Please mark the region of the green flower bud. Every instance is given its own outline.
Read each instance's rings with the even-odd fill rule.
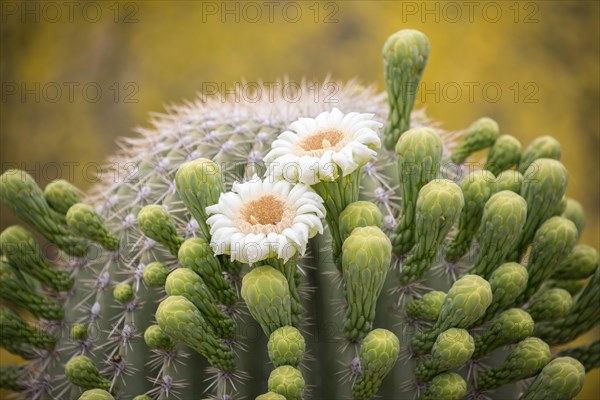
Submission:
[[[427,63],[430,49],[430,44],[427,36],[417,30],[405,29],[395,33],[388,38],[383,48],[384,76],[388,97],[388,101],[390,109],[384,135],[384,145],[389,151],[393,150],[401,135],[410,128],[410,118],[420,81]]]
[[[146,236],[167,247],[172,254],[177,256],[180,247],[184,240],[176,231],[174,220],[165,208],[159,205],[147,205],[140,210],[137,217],[140,229]]]
[[[473,122],[467,130],[460,145],[451,153],[451,161],[456,164],[462,164],[468,156],[477,151],[493,146],[499,135],[499,128],[497,122],[490,118],[484,117]]]
[[[409,284],[422,277],[432,265],[436,258],[438,250],[452,226],[458,217],[464,205],[464,200],[461,188],[450,180],[435,180],[424,186],[419,193],[416,208],[416,216],[415,233],[416,243],[404,262],[404,266],[400,273],[400,282],[404,285]]]
[[[134,299],[134,295],[133,290],[130,284],[126,283],[121,283],[116,285],[113,291],[113,295],[116,300],[121,303],[128,303]]]
[[[161,329],[174,340],[185,344],[206,357],[212,366],[223,371],[232,371],[234,368],[234,356],[232,350],[217,339],[209,326],[193,303],[184,297],[180,296],[169,296],[159,304],[156,314],[156,318]]]
[[[94,242],[98,243],[107,250],[112,251],[118,250],[120,241],[118,237],[109,231],[101,217],[94,208],[89,205],[82,203],[78,203],[70,207],[66,215],[66,221],[70,229],[82,236]]]
[[[591,371],[591,370],[596,368],[600,368],[600,340],[596,340],[591,344],[567,349],[562,351],[557,355],[560,357],[571,357],[581,362],[587,372]]]
[[[413,300],[408,303],[406,309],[407,315],[414,318],[418,318],[430,321],[436,321],[438,318],[446,296],[446,293],[439,291],[431,291],[424,294],[422,298]]]
[[[383,217],[381,212],[377,206],[373,203],[365,201],[358,201],[348,205],[339,215],[339,227],[342,244],[355,228],[360,227],[374,226],[380,228],[382,223]]]
[[[572,221],[576,226],[580,235],[583,230],[585,226],[585,211],[582,205],[577,201],[567,197],[565,209],[562,214],[563,217],[568,219]]]
[[[485,205],[489,199],[493,191],[493,182],[495,178],[490,172],[483,170],[466,176],[462,180],[460,186],[463,192],[464,204],[459,219],[458,231],[455,237],[449,244],[446,249],[445,259],[450,262],[456,262],[468,252],[471,246],[474,237],[480,225]]]
[[[600,260],[599,253],[592,247],[584,244],[580,244],[575,246],[569,255],[559,263],[552,275],[553,279],[584,279],[590,277],[595,271],[599,264]]]
[[[291,325],[291,302],[288,284],[283,274],[271,267],[267,266],[253,268],[249,273],[244,276],[242,283],[241,296],[245,301],[252,316],[261,326],[266,335],[269,336],[277,329],[284,326]]]
[[[286,365],[275,368],[271,373],[268,379],[268,390],[279,394],[283,396],[288,400],[301,400],[303,396],[305,387],[305,382],[300,371],[293,367]]]
[[[44,196],[46,201],[51,208],[62,215],[66,215],[70,207],[75,204],[81,202],[81,198],[80,193],[77,188],[65,180],[59,179],[47,184],[44,190]]]
[[[161,329],[159,325],[151,325],[144,331],[144,340],[149,348],[159,350],[170,351],[174,348],[175,344],[171,338]]]
[[[474,341],[467,331],[463,329],[451,328],[441,333],[437,338],[432,349],[431,356],[423,359],[418,363],[415,369],[415,375],[418,381],[423,382],[430,381],[433,377],[442,373],[461,366],[467,362],[471,357],[475,348]]]
[[[190,238],[181,245],[178,255],[178,259],[181,266],[192,270],[201,277],[203,281],[220,303],[229,306],[235,304],[237,300],[237,295],[235,291],[224,278],[219,261],[214,255],[210,246],[206,241],[200,238]]]
[[[412,248],[415,242],[415,212],[420,190],[428,183],[436,178],[443,151],[443,144],[439,135],[433,130],[429,128],[414,128],[404,133],[398,142],[396,148],[398,174],[402,190],[402,211],[401,218],[392,238],[395,253],[404,254]]]
[[[362,340],[359,357],[361,368],[361,374],[356,380],[352,388],[354,400],[364,400],[372,398],[377,392],[383,380],[395,365],[399,355],[400,349],[400,343],[398,337],[393,333],[384,329],[374,329]]]
[[[567,204],[567,198],[564,194],[561,200],[558,204],[552,216],[561,216],[564,212],[566,210]]]
[[[45,331],[32,327],[17,314],[6,307],[0,305],[0,343],[4,348],[12,353],[23,356],[23,358],[32,358],[35,349],[46,350],[52,350],[56,345],[56,339]]]
[[[77,323],[72,326],[70,333],[71,339],[77,341],[84,341],[88,339],[88,329],[86,325],[82,323]]]
[[[460,400],[465,397],[467,389],[467,385],[464,379],[459,375],[452,372],[448,372],[439,375],[433,378],[431,382],[420,397],[421,400]]]
[[[520,259],[533,239],[539,227],[549,218],[553,215],[556,208],[564,194],[568,180],[568,173],[565,167],[558,161],[550,159],[538,159],[530,166],[524,174],[524,180],[521,191],[521,196],[526,200],[528,209],[527,218],[519,242],[510,256],[509,259],[513,261],[520,261]]]
[[[519,194],[521,190],[524,179],[523,175],[519,172],[514,170],[507,170],[500,173],[496,178],[494,185],[494,191],[495,193],[507,190],[511,191],[517,194]]]
[[[114,400],[114,397],[108,392],[104,390],[100,389],[91,389],[93,390],[88,390],[83,393],[79,398],[79,400]]]
[[[434,345],[434,341],[439,338],[440,333],[446,331],[450,328],[467,328],[473,325],[477,320],[483,316],[492,299],[492,293],[491,288],[488,282],[482,278],[476,275],[466,275],[455,282],[446,295],[440,314],[435,324],[431,329],[419,332],[414,335],[411,342],[413,351],[420,354],[428,353]]]
[[[152,400],[152,398],[146,395],[139,395],[135,397],[134,396],[133,400]]]
[[[509,354],[501,366],[497,368],[487,369],[480,372],[476,379],[476,386],[478,390],[488,390],[496,388],[506,384],[514,382],[534,376],[546,365],[551,358],[551,354],[549,346],[541,339],[534,337],[530,337],[519,342]]]
[[[560,357],[553,360],[547,364],[529,387],[523,394],[521,400],[529,400],[546,399],[550,400],[571,399],[575,397],[583,388],[585,376],[585,370],[582,364],[576,360],[570,357]]]
[[[549,159],[560,160],[561,154],[561,147],[559,142],[551,136],[542,136],[534,140],[523,153],[518,168],[519,172],[525,175],[525,172],[533,162],[539,159]]]
[[[514,304],[515,300],[524,292],[527,286],[528,278],[527,269],[520,264],[510,262],[500,265],[491,275],[489,281],[493,297],[492,302],[484,314],[474,325],[478,326],[490,320],[499,312]]]
[[[353,230],[344,243],[342,249],[342,267],[346,299],[348,304],[344,320],[344,330],[346,338],[353,341],[362,339],[372,328],[375,315],[376,304],[384,284],[391,261],[391,243],[386,234],[376,227],[361,227]]]
[[[583,290],[586,286],[587,281],[586,279],[572,280],[564,279],[566,280],[547,280],[544,287],[551,288],[557,288],[566,290],[571,296],[575,296]]]
[[[64,291],[68,290],[73,286],[74,282],[69,273],[56,269],[46,260],[38,243],[30,232],[23,228],[15,225],[4,230],[0,235],[0,246],[2,251],[11,265],[20,271],[27,273],[52,289],[56,291]]]
[[[533,296],[529,304],[528,310],[534,320],[538,322],[552,319],[564,316],[568,313],[573,303],[570,293],[563,289],[555,288],[551,289],[546,289],[542,290]]]
[[[475,351],[473,355],[473,359],[479,359],[494,350],[502,346],[516,343],[528,337],[533,333],[534,327],[534,321],[531,315],[519,308],[513,308],[503,312],[493,320],[489,328],[480,336],[475,339]]]
[[[23,366],[11,365],[2,365],[0,368],[0,389],[3,389],[15,392],[20,392],[26,390],[27,370]]]
[[[497,175],[515,165],[519,162],[521,154],[521,144],[518,139],[510,135],[505,134],[498,137],[489,152],[485,168],[493,174]]]
[[[153,262],[145,266],[143,273],[143,279],[145,283],[149,286],[153,288],[160,288],[164,287],[169,271],[168,267],[164,264],[159,262]]]
[[[87,248],[84,241],[70,234],[62,224],[62,220],[55,211],[50,208],[45,199],[42,191],[29,174],[24,171],[14,170],[7,170],[0,177],[0,201],[13,213],[32,226],[48,240],[56,245],[67,254],[78,257],[86,256]]]
[[[268,392],[257,396],[255,400],[286,400],[285,396],[279,394],[274,392]]]
[[[222,338],[233,338],[235,331],[235,323],[228,315],[224,313],[217,307],[215,299],[200,277],[196,273],[189,269],[183,268],[178,268],[171,273],[166,280],[165,289],[168,295],[173,296],[183,296],[192,302],[200,312],[205,320],[206,320],[217,337]]]
[[[65,367],[66,378],[73,384],[81,387],[85,389],[94,389],[96,388],[104,390],[109,390],[110,386],[110,381],[101,376],[94,362],[89,357],[82,355],[74,357],[68,361]]]
[[[270,335],[268,343],[268,352],[270,360],[277,367],[284,365],[288,365],[297,368],[305,353],[305,342],[304,338],[298,329],[290,326],[285,326],[276,330]]]

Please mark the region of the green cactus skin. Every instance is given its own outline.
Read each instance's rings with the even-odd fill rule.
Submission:
[[[416,333],[411,340],[412,350],[418,354],[423,354],[428,353],[441,333],[446,331],[450,328],[467,328],[471,326],[482,317],[492,300],[492,291],[488,282],[482,278],[476,275],[466,275],[455,282],[448,292],[438,318],[436,322],[431,329]]]
[[[490,277],[494,270],[504,262],[512,249],[518,241],[527,218],[528,206],[524,199],[515,193],[508,191],[502,191],[491,196],[485,206],[480,227],[479,241],[480,251],[474,264],[469,271],[485,278]]]
[[[400,342],[397,336],[393,333],[387,330],[378,328],[372,331],[363,339],[361,346],[359,356],[361,374],[354,383],[352,390],[353,396],[355,400],[369,399],[376,394],[383,380],[396,363],[400,350]]]
[[[305,353],[306,346],[304,338],[298,329],[290,326],[285,326],[276,330],[271,334],[267,345],[269,358],[276,368],[277,366],[288,365],[297,368]]]
[[[66,215],[70,207],[75,204],[81,202],[81,195],[77,188],[65,180],[59,179],[48,184],[44,189],[44,196],[47,203],[51,208],[62,215]]]
[[[384,143],[386,149],[392,151],[402,134],[410,128],[410,117],[414,104],[419,84],[429,57],[430,45],[428,38],[421,32],[414,30],[406,29],[395,33],[389,37],[383,48],[384,77],[388,94],[389,111],[387,124],[385,128]]]
[[[157,205],[148,205],[141,209],[137,217],[141,231],[148,237],[166,246],[173,255],[177,256],[184,239],[178,235],[173,219],[165,208]]]
[[[143,279],[145,283],[149,286],[153,288],[161,288],[165,286],[166,281],[169,274],[169,270],[166,264],[158,262],[152,262],[146,266],[143,272]]]
[[[490,276],[489,281],[493,296],[492,301],[485,313],[474,325],[478,326],[490,320],[497,314],[513,304],[516,300],[526,289],[528,280],[528,274],[526,268],[519,264],[510,262],[503,264],[494,271]]]
[[[576,360],[570,357],[559,357],[548,363],[534,381],[522,395],[521,400],[555,400],[572,399],[580,392],[583,386],[585,375],[585,370],[582,364]]]
[[[358,201],[348,205],[340,214],[339,219],[340,236],[343,243],[350,235],[355,228],[372,226],[380,228],[382,227],[383,216],[377,205],[366,201]]]
[[[459,218],[458,231],[454,239],[450,242],[446,248],[445,259],[450,262],[456,262],[466,254],[471,247],[472,241],[480,225],[485,205],[493,192],[493,184],[495,177],[487,171],[483,170],[476,173],[466,175],[461,182],[460,186],[463,192],[464,200],[464,205]]]
[[[24,358],[32,359],[31,351],[36,349],[43,350],[53,350],[56,344],[56,339],[45,331],[32,327],[18,315],[6,307],[0,306],[0,343],[2,347],[15,354],[21,355]]]
[[[590,371],[595,368],[600,368],[600,340],[596,340],[591,344],[568,349],[562,351],[557,355],[560,357],[571,357],[579,361],[585,368],[586,372]]]
[[[285,397],[286,400],[301,400],[303,396],[305,388],[305,382],[301,372],[297,369],[287,365],[286,365],[275,368],[270,375],[268,381],[268,390],[280,394]]]
[[[517,308],[513,308],[503,312],[494,319],[487,330],[481,335],[475,338],[475,351],[473,354],[473,359],[479,359],[494,350],[502,346],[517,343],[527,338],[533,333],[534,327],[534,321],[529,313]]]
[[[88,390],[83,393],[79,398],[79,400],[114,400],[114,397],[108,392],[104,390],[100,389],[91,389],[93,390]]]
[[[508,190],[518,194],[520,193],[524,179],[523,175],[519,172],[514,170],[506,170],[497,175],[496,179],[494,183],[494,192],[500,192],[504,190]]]
[[[571,295],[568,291],[558,288],[552,288],[550,289],[544,289],[537,293],[529,302],[528,311],[535,320],[536,321],[544,321],[564,316],[568,313],[572,306],[573,302]]]
[[[439,291],[430,291],[425,294],[419,299],[415,299],[409,302],[406,307],[407,315],[410,317],[423,319],[429,321],[436,321],[438,318],[446,297],[446,293]]]
[[[211,365],[223,371],[232,371],[234,368],[234,356],[231,349],[220,342],[194,304],[184,297],[180,296],[170,296],[161,302],[156,312],[156,318],[161,329],[170,337],[176,341],[184,343],[206,357],[209,361]]]
[[[552,278],[561,280],[568,279],[584,279],[590,277],[598,267],[600,260],[598,252],[590,246],[582,244],[579,244],[574,247],[570,254],[559,263],[552,275]]]
[[[476,386],[478,390],[483,391],[496,388],[508,383],[535,376],[551,360],[551,354],[549,346],[541,339],[534,337],[530,337],[520,341],[507,356],[505,360],[500,367],[487,369],[479,372],[476,381]]]
[[[285,396],[282,395],[278,393],[272,392],[268,392],[257,396],[255,400],[286,400]]]
[[[518,167],[518,171],[525,175],[527,170],[533,162],[539,159],[549,159],[560,160],[561,154],[561,147],[559,142],[551,136],[543,136],[535,139],[522,154]]]
[[[342,251],[342,267],[346,298],[348,306],[344,320],[344,330],[346,338],[351,341],[357,341],[364,338],[366,334],[372,330],[373,322],[375,315],[376,304],[384,284],[390,266],[392,246],[390,241],[383,231],[376,227],[355,228],[343,244]]]
[[[462,164],[472,153],[493,146],[499,136],[499,128],[497,122],[490,118],[484,117],[473,122],[467,130],[460,145],[455,149],[451,155],[451,161],[456,164]]]
[[[20,271],[28,274],[38,280],[45,285],[56,291],[64,291],[68,290],[73,286],[74,282],[69,273],[56,269],[46,260],[38,243],[30,232],[19,226],[11,226],[3,231],[0,235],[0,248],[10,264]]]
[[[420,397],[421,400],[462,400],[465,396],[467,391],[467,384],[461,376],[452,372],[448,372],[439,375],[433,378],[429,385]]]
[[[94,362],[86,356],[81,355],[73,358],[66,364],[65,371],[67,378],[70,382],[85,389],[96,389],[96,388],[108,391],[110,387],[110,382],[101,376]]]
[[[431,351],[431,356],[420,361],[415,368],[415,376],[418,381],[425,382],[429,381],[435,376],[461,366],[471,358],[475,348],[474,340],[465,329],[451,328],[441,333],[436,339]]]
[[[21,366],[7,365],[9,366],[3,365],[0,368],[0,389],[3,389],[15,392],[23,392],[26,388],[25,379],[26,381],[27,375],[25,369]]]
[[[490,149],[485,166],[485,169],[491,172],[492,174],[497,175],[518,164],[521,156],[521,144],[518,139],[510,135],[500,135]]]
[[[151,325],[144,331],[144,340],[148,347],[152,349],[167,351],[170,351],[174,348],[175,344],[171,338],[157,325]]]
[[[563,217],[568,219],[572,221],[576,226],[580,236],[585,226],[585,211],[581,204],[576,200],[567,197],[565,209],[562,214]]]
[[[169,296],[183,296],[192,302],[200,312],[211,328],[217,337],[229,339],[233,338],[235,331],[235,323],[228,315],[224,313],[216,306],[214,297],[202,280],[196,273],[189,269],[183,268],[175,269],[168,277],[165,286],[165,290]]]
[[[402,189],[402,212],[400,221],[392,238],[395,253],[400,255],[409,251],[415,243],[415,232],[416,206],[420,190],[428,183],[436,178],[439,169],[443,151],[443,143],[435,131],[429,128],[413,128],[402,135],[395,148],[397,160],[398,175]]]
[[[435,180],[425,185],[420,191],[416,206],[415,233],[416,243],[406,259],[400,274],[400,283],[405,285],[415,282],[432,266],[437,256],[437,251],[454,223],[458,217],[464,205],[464,200],[461,188],[450,180]]]
[[[119,247],[119,239],[112,233],[108,230],[99,214],[89,205],[82,203],[77,203],[68,209],[66,216],[66,222],[70,229],[76,233],[94,242],[98,243],[103,247],[109,251],[116,251]]]

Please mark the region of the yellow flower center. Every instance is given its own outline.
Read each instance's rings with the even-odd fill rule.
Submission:
[[[348,142],[346,135],[341,130],[335,129],[325,130],[316,132],[304,138],[297,143],[297,147],[301,150],[302,153],[314,156],[319,156],[327,150],[331,149],[336,151],[342,148]]]
[[[283,198],[273,194],[265,194],[255,199],[246,202],[240,209],[237,221],[239,228],[244,234],[253,233],[280,233],[285,229],[291,226],[294,215],[294,210],[290,203]]]

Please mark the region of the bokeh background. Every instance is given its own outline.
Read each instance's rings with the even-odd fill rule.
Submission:
[[[115,138],[132,134],[133,127],[146,125],[150,112],[161,112],[166,105],[197,97],[197,93],[212,83],[229,90],[239,79],[273,81],[286,75],[294,82],[304,78],[321,81],[329,72],[336,79],[345,80],[356,77],[383,90],[381,48],[387,36],[402,28],[416,28],[428,34],[433,47],[418,102],[446,129],[463,129],[478,117],[488,116],[498,120],[502,132],[517,136],[526,147],[536,135],[551,134],[563,144],[563,162],[571,173],[567,194],[581,201],[587,211],[587,225],[581,242],[600,247],[599,223],[600,177],[599,81],[600,3],[595,1],[487,2],[360,1],[275,1],[266,6],[264,2],[136,1],[81,1],[71,5],[57,1],[34,2],[2,1],[0,31],[0,75],[2,94],[0,117],[0,158],[2,171],[16,166],[28,169],[42,186],[55,177],[68,178],[84,189],[92,185],[94,169],[116,150]],[[581,399],[600,398],[599,371],[589,373]],[[4,208],[0,215],[0,229],[17,222]],[[598,336],[597,329],[580,341],[589,341]],[[0,356],[3,363],[11,356],[3,352]]]

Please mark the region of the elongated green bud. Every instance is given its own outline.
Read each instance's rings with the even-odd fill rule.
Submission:
[[[111,382],[101,376],[94,362],[89,357],[82,355],[74,357],[68,361],[65,367],[66,378],[73,384],[81,387],[85,389],[96,389],[109,390]]]
[[[467,362],[471,357],[475,349],[474,340],[465,329],[451,328],[441,333],[436,339],[431,352],[431,356],[423,359],[418,363],[415,369],[415,376],[419,382],[424,382],[430,381],[435,376],[461,366]]]
[[[72,326],[70,333],[70,336],[72,340],[79,341],[84,341],[88,339],[88,329],[86,325],[81,323],[77,323]]]
[[[93,390],[88,390],[83,393],[79,398],[79,400],[114,400],[114,397],[108,392],[104,390],[100,389],[91,389]]]
[[[547,364],[526,391],[522,395],[521,400],[554,399],[572,399],[580,392],[583,387],[586,372],[582,364],[578,361],[570,357],[560,357],[553,360]]]
[[[214,255],[210,246],[206,241],[200,238],[190,238],[183,243],[179,249],[178,258],[179,262],[182,267],[191,269],[200,276],[205,284],[211,291],[218,301],[222,304],[229,306],[233,305],[237,300],[237,296],[235,291],[224,278],[219,261]]]
[[[109,231],[101,217],[92,206],[82,203],[78,203],[70,207],[66,215],[66,221],[70,229],[82,236],[90,240],[99,244],[108,251],[116,251],[119,247],[119,238]]]
[[[65,180],[59,179],[48,184],[44,189],[44,196],[46,201],[51,208],[62,215],[66,215],[70,207],[77,203],[81,202],[81,195],[77,188]]]
[[[342,246],[342,267],[346,299],[348,304],[344,322],[344,331],[347,339],[353,341],[362,339],[372,328],[375,315],[376,304],[384,284],[391,261],[391,243],[386,234],[377,227],[363,227],[354,229]]]
[[[414,30],[407,29],[396,32],[388,38],[383,48],[384,76],[388,97],[389,109],[388,121],[385,128],[384,141],[385,146],[389,151],[393,150],[401,135],[410,128],[410,117],[414,104],[419,84],[428,60],[430,45],[428,38],[421,32]]]
[[[512,191],[517,194],[520,194],[522,186],[524,179],[523,175],[519,172],[514,170],[507,170],[500,173],[496,178],[494,185],[494,192],[500,192],[506,190]]]
[[[543,224],[536,233],[529,258],[528,267],[529,278],[527,287],[525,291],[517,300],[515,304],[519,305],[525,303],[531,296],[537,292],[545,280],[552,276],[558,260],[564,259],[573,249],[578,239],[578,234],[575,225],[570,221],[561,217],[552,217]]]
[[[402,189],[402,211],[401,218],[392,238],[395,253],[404,254],[412,248],[415,242],[415,228],[416,206],[420,190],[428,183],[436,178],[439,169],[443,151],[443,146],[440,136],[433,130],[429,128],[414,128],[404,133],[398,142],[396,148],[398,175]]]
[[[19,274],[4,260],[0,260],[0,282],[3,282],[0,286],[0,298],[11,302],[27,310],[37,317],[52,320],[61,320],[64,316],[63,306],[39,293],[33,288],[29,287],[23,276]]]
[[[145,266],[143,273],[143,279],[145,283],[149,286],[153,288],[160,288],[164,287],[169,271],[168,267],[164,264],[159,262],[153,262]]]
[[[567,349],[562,351],[557,355],[560,357],[571,357],[581,362],[584,367],[586,372],[588,372],[596,368],[600,368],[600,340],[596,340],[591,344]]]
[[[534,376],[544,368],[551,358],[551,354],[549,346],[541,339],[533,337],[529,337],[519,342],[509,354],[500,367],[483,370],[478,375],[476,379],[476,385],[478,390],[488,390],[496,388],[508,383],[514,382]]]
[[[6,307],[0,305],[0,344],[6,349],[16,354],[31,354],[31,350],[35,349],[46,350],[53,350],[56,344],[56,339],[45,331],[32,327],[17,314]],[[29,348],[30,345],[33,349]]]
[[[372,226],[380,228],[382,224],[383,217],[379,207],[373,203],[365,201],[358,201],[348,205],[340,214],[339,219],[339,226],[342,243],[348,238],[354,229],[358,227],[365,227]]]
[[[362,342],[360,350],[359,357],[361,368],[361,374],[355,382],[352,388],[353,396],[355,400],[364,400],[372,398],[377,392],[383,380],[392,369],[396,363],[400,350],[400,343],[398,337],[393,333],[384,329],[375,329],[369,332]]]
[[[561,200],[558,204],[552,216],[561,216],[564,212],[566,210],[567,204],[567,198],[564,194]]]
[[[268,350],[269,358],[276,368],[283,365],[288,365],[297,368],[305,353],[305,347],[306,347],[304,338],[298,329],[290,326],[285,326],[276,330],[270,335],[268,343]]]
[[[156,318],[161,329],[170,337],[174,340],[185,344],[206,357],[212,366],[223,371],[232,371],[234,368],[234,356],[232,350],[217,339],[203,317],[194,304],[184,297],[180,296],[169,296],[159,304],[156,314]]]
[[[291,325],[291,302],[288,284],[283,274],[271,267],[265,266],[254,268],[244,276],[242,283],[241,296],[245,301],[252,316],[261,326],[266,335],[269,336],[277,329],[281,327]]]
[[[127,303],[131,302],[134,298],[134,294],[132,286],[128,283],[121,283],[116,285],[113,291],[113,296],[118,302],[123,303]]]
[[[475,339],[475,351],[473,355],[473,359],[479,359],[494,350],[502,346],[517,343],[532,335],[534,328],[534,321],[531,315],[523,310],[518,308],[513,308],[503,312],[497,317],[492,322],[488,329],[480,336]]]
[[[420,397],[421,400],[460,400],[465,397],[467,390],[467,385],[464,379],[459,375],[452,372],[447,372],[434,377],[431,382]]]
[[[529,303],[528,311],[536,322],[548,320],[565,316],[569,311],[573,303],[570,293],[563,289],[555,288],[551,289],[544,289],[534,295]]]
[[[436,321],[438,318],[446,296],[446,293],[439,291],[431,291],[424,294],[422,298],[413,300],[408,303],[406,309],[407,314],[409,317],[418,318],[430,321]]]
[[[571,296],[575,296],[579,293],[586,287],[587,281],[586,279],[572,280],[564,279],[566,280],[556,280],[552,279],[554,280],[549,280],[545,282],[545,287],[550,288],[558,288],[566,290]]]
[[[210,160],[203,158],[199,158],[192,161],[185,163],[179,167],[175,179],[178,193],[187,208],[198,223],[204,235],[204,239],[210,240],[210,230],[206,223],[207,215],[205,211],[206,207],[217,203],[220,195],[223,191],[223,178],[220,170],[216,163]]]
[[[598,267],[600,260],[599,253],[592,247],[584,244],[580,244],[575,246],[569,255],[559,263],[551,278],[558,279],[584,279],[590,277]]]
[[[561,154],[561,147],[559,142],[551,136],[543,136],[535,139],[522,154],[518,168],[519,172],[525,175],[525,173],[532,163],[539,159],[551,159],[560,160]]]
[[[192,302],[200,312],[204,318],[209,324],[216,336],[220,338],[233,338],[235,331],[235,323],[228,315],[224,313],[217,307],[215,299],[200,277],[196,273],[189,269],[183,268],[179,268],[170,273],[166,281],[165,290],[169,296],[183,296]]]
[[[505,262],[507,257],[518,241],[527,218],[528,206],[525,200],[520,196],[510,191],[502,191],[491,196],[485,206],[480,227],[478,239],[480,250],[476,260],[469,272],[488,278],[498,266]]]
[[[3,389],[15,392],[20,392],[25,390],[26,388],[27,373],[25,368],[23,366],[11,365],[2,365],[0,368],[0,389]]]
[[[565,209],[562,214],[563,217],[568,219],[572,221],[576,226],[580,235],[583,230],[585,226],[585,211],[582,205],[577,201],[567,197]]]
[[[422,277],[432,265],[436,258],[438,250],[444,239],[459,215],[464,205],[464,200],[461,188],[450,180],[435,180],[424,186],[419,193],[416,209],[416,218],[415,233],[416,243],[404,262],[404,266],[400,273],[400,282],[405,285],[413,282]]]
[[[507,170],[519,162],[521,154],[521,144],[518,139],[510,135],[505,134],[498,137],[489,152],[486,163],[485,169],[496,175],[500,174],[503,171]]]
[[[287,400],[301,400],[303,396],[305,387],[305,382],[301,372],[292,366],[285,365],[276,368],[271,373],[268,380],[268,390],[280,394]]]
[[[180,247],[184,240],[176,231],[174,220],[165,208],[159,205],[147,205],[140,210],[137,217],[140,229],[146,236],[167,247],[172,254],[177,256]]]
[[[255,400],[286,400],[285,396],[282,395],[278,393],[272,392],[268,392],[257,396]]]
[[[565,167],[558,161],[550,159],[538,159],[530,166],[524,174],[524,180],[521,191],[521,196],[526,200],[528,209],[527,218],[519,242],[510,256],[510,261],[519,261],[532,241],[539,227],[549,218],[553,215],[556,208],[564,194],[568,180],[568,173]]]
[[[467,328],[473,325],[477,320],[483,316],[492,299],[492,292],[489,283],[484,279],[476,275],[466,275],[456,281],[447,293],[437,321],[431,329],[419,332],[414,335],[411,342],[413,351],[419,354],[424,354],[429,352],[434,345],[434,343],[440,333],[446,331],[450,328]]]
[[[490,320],[499,312],[504,310],[513,304],[517,298],[524,292],[527,286],[528,278],[527,269],[520,264],[511,262],[503,264],[492,273],[489,280],[493,296],[492,301],[485,313],[474,325],[478,326]]]
[[[455,149],[451,155],[452,162],[456,164],[462,164],[468,156],[477,151],[493,146],[499,135],[499,128],[497,122],[490,118],[484,117],[473,122],[467,130],[460,145]]]
[[[67,254],[78,257],[86,256],[87,248],[84,241],[70,234],[62,225],[62,220],[55,211],[50,208],[45,199],[42,191],[29,174],[24,171],[14,170],[7,170],[0,177],[0,199],[10,211],[32,226],[48,240],[56,245]]]
[[[460,186],[462,190],[464,199],[464,205],[459,218],[458,231],[455,237],[449,244],[446,249],[445,259],[450,262],[456,262],[466,254],[470,248],[474,237],[480,225],[485,205],[493,192],[493,183],[495,178],[490,172],[483,170],[466,176],[462,180]]]
[[[9,263],[18,270],[27,273],[52,289],[56,291],[65,291],[70,289],[73,285],[74,281],[67,272],[56,269],[46,260],[38,243],[30,232],[23,228],[15,225],[4,230],[0,235],[0,246]]]
[[[159,325],[151,325],[144,331],[144,341],[151,349],[167,351],[170,351],[174,348],[175,344],[171,338],[161,329]]]

